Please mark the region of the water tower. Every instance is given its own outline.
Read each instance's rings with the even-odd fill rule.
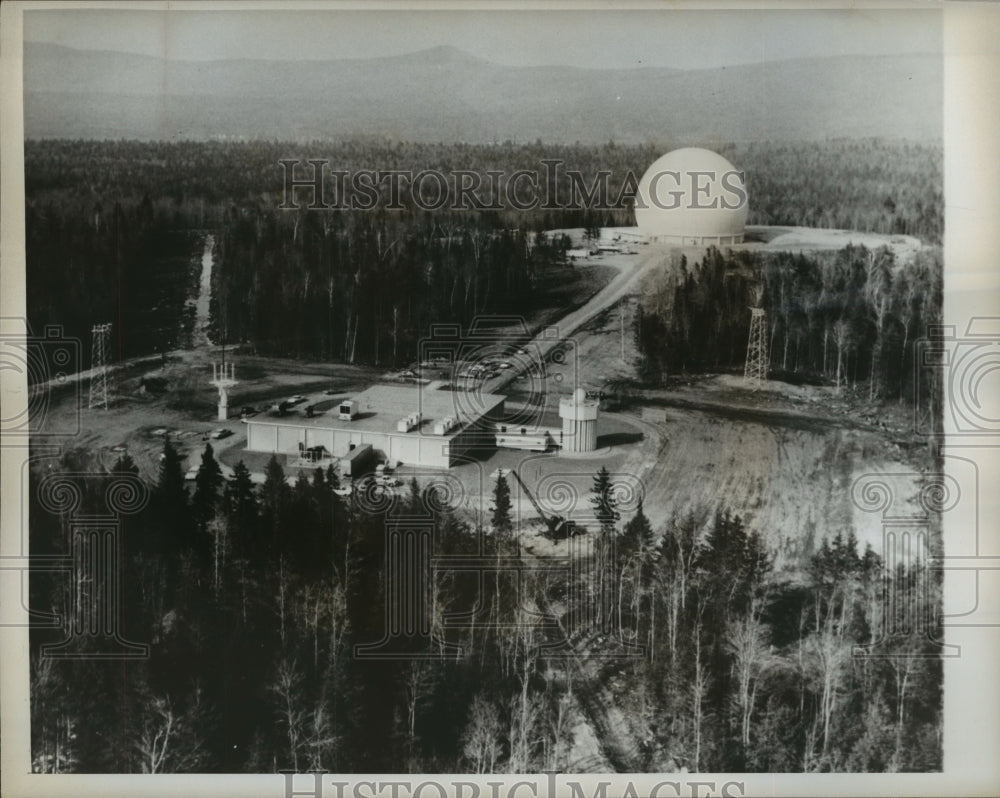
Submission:
[[[587,399],[585,389],[577,388],[571,397],[561,399],[559,405],[559,415],[562,420],[562,428],[561,445],[564,452],[587,452],[596,450],[596,425],[599,401],[595,399]]]

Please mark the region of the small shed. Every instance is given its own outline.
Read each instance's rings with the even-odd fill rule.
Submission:
[[[374,460],[374,450],[370,444],[359,444],[353,446],[350,450],[339,458],[337,467],[340,475],[355,478],[369,471]]]

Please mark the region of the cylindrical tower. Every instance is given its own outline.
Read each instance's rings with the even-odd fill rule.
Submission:
[[[581,388],[577,388],[572,397],[560,399],[559,412],[562,423],[561,447],[566,452],[584,452],[596,450],[596,425],[599,401],[586,398],[586,392]]]

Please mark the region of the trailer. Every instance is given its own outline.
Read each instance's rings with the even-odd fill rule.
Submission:
[[[339,476],[355,478],[371,470],[371,466],[375,458],[375,452],[370,444],[352,444],[348,452],[338,458],[337,469]]]

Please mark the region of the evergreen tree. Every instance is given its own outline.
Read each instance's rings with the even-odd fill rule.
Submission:
[[[120,455],[112,467],[111,473],[116,474],[129,474],[138,475],[139,471],[138,467],[127,452]]]
[[[619,552],[625,556],[637,555],[641,559],[645,560],[654,547],[654,534],[650,523],[644,512],[643,504],[640,499],[635,515],[625,524],[619,545]]]
[[[296,572],[306,575],[311,579],[321,574],[325,565],[322,547],[324,537],[321,533],[318,513],[319,503],[316,497],[315,486],[309,479],[305,472],[300,471],[292,489],[286,518],[283,525],[284,529],[296,530],[296,534],[283,536],[283,549],[287,553]]]
[[[125,543],[125,551],[130,551],[133,545],[140,552],[158,552],[163,542],[156,540],[160,530],[148,523],[148,517],[145,511],[141,511],[137,514],[123,515],[119,520],[122,539]],[[139,468],[128,453],[123,453],[115,462],[111,470],[112,476],[116,474],[138,476]],[[139,530],[141,536],[136,540],[132,539],[134,533],[130,530]]]
[[[207,443],[201,459],[200,465],[195,480],[195,489],[192,499],[192,513],[200,530],[204,531],[209,521],[214,517],[220,497],[219,492],[225,481],[220,467],[214,456],[214,451],[210,443]]]
[[[257,517],[258,509],[258,503],[254,491],[250,473],[241,459],[233,468],[233,474],[227,482],[224,493],[225,504],[227,513],[238,527],[249,526],[249,522]]]
[[[175,551],[191,547],[194,542],[194,533],[181,458],[169,438],[166,438],[160,460],[159,477],[153,496],[155,516],[162,531],[162,542],[165,548],[164,552],[173,564]]]
[[[326,470],[326,482],[329,501],[325,514],[321,514],[321,522],[326,524],[330,540],[331,564],[334,573],[339,575],[342,585],[346,579],[346,564],[349,551],[350,518],[348,511],[348,506],[343,497],[339,496],[335,492],[340,486],[340,478],[332,465]]]
[[[259,554],[260,561],[266,561],[281,552],[282,531],[286,529],[283,521],[287,510],[289,498],[289,489],[285,479],[284,471],[275,454],[271,456],[265,470],[265,481],[260,489],[261,519],[263,533],[262,550]]]
[[[504,474],[499,473],[493,494],[493,505],[491,519],[491,524],[494,532],[499,539],[508,539],[514,529],[511,518],[511,509],[512,505],[509,485]]]
[[[409,494],[407,502],[407,511],[413,514],[423,514],[423,500],[421,494],[420,486],[415,476],[410,479],[408,486],[409,488]]]
[[[715,515],[714,522],[698,557],[698,566],[703,575],[705,584],[716,597],[718,604],[713,609],[718,612],[724,612],[727,608],[740,612],[744,611],[754,592],[763,582],[771,566],[770,558],[756,532],[748,533],[742,519],[737,515],[732,515],[728,509]]]
[[[600,527],[600,533],[596,548],[596,562],[595,567],[596,583],[595,588],[599,603],[598,616],[606,624],[616,617],[620,617],[615,605],[620,591],[617,588],[621,565],[616,550],[616,531],[615,524],[620,517],[617,507],[617,501],[613,495],[610,474],[603,465],[593,479],[591,503]]]
[[[615,523],[620,519],[620,514],[617,508],[617,502],[612,492],[612,485],[610,475],[606,467],[602,466],[593,479],[593,484],[591,491],[593,495],[590,501],[594,508],[596,517],[604,537],[613,536]]]
[[[327,466],[326,477],[326,481],[332,491],[340,487],[340,480],[336,470],[333,465]]]
[[[635,637],[639,636],[639,619],[644,608],[645,596],[652,573],[653,557],[655,553],[653,542],[653,531],[640,500],[635,514],[624,527],[622,534],[617,543],[617,556],[619,571],[619,579],[630,582],[630,608],[633,621]],[[620,589],[618,600],[618,615],[622,618],[625,591]]]

